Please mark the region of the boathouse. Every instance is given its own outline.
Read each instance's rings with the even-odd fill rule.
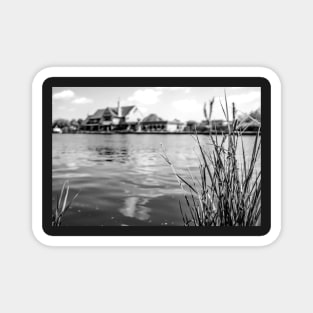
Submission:
[[[142,120],[143,116],[142,114],[136,106],[121,106],[119,100],[117,106],[118,107],[108,107],[104,109],[98,109],[93,115],[89,115],[83,122],[81,126],[81,130],[86,131],[102,131],[125,130],[137,130],[140,121]]]

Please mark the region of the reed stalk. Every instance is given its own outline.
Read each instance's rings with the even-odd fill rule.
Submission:
[[[69,182],[65,181],[62,186],[60,193],[57,196],[57,204],[53,214],[52,215],[52,226],[61,226],[63,217],[67,211],[71,206],[72,202],[75,200],[79,193],[80,192],[76,193],[72,199],[68,201],[69,189]]]
[[[195,134],[194,139],[199,150],[198,161],[199,175],[200,179],[196,179],[190,172],[190,170],[187,178],[176,169],[164,150],[162,156],[172,170],[177,179],[185,199],[185,208],[180,201],[179,206],[183,221],[185,226],[256,226],[261,225],[261,171],[256,169],[256,163],[260,156],[261,147],[260,130],[261,126],[259,122],[259,129],[254,141],[252,152],[249,158],[245,150],[243,142],[243,132],[246,130],[240,130],[241,123],[235,119],[235,104],[233,104],[233,122],[229,120],[227,97],[225,92],[225,108],[220,101],[228,126],[227,131],[221,138],[216,135],[209,134],[208,136],[210,149],[201,142],[195,129]],[[239,146],[242,150],[242,162],[239,162],[238,153]]]

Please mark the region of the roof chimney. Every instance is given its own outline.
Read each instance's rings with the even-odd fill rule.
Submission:
[[[120,101],[118,98],[117,107],[117,113],[118,117],[122,117],[121,106],[120,105]]]

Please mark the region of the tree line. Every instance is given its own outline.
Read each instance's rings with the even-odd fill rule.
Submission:
[[[258,129],[258,125],[255,121],[261,122],[261,109],[256,109],[258,110],[253,111],[248,114],[241,114],[236,118],[242,123],[242,127],[246,128],[246,130],[254,131]],[[63,133],[79,131],[84,120],[80,118],[76,120],[76,119],[69,120],[60,118],[53,121],[52,124],[52,129],[56,127],[62,129]],[[186,126],[184,130],[192,130],[196,127],[197,131],[207,131],[207,120],[206,120],[199,123],[195,121],[189,121]],[[226,126],[222,126],[216,125],[216,130],[220,130]],[[212,110],[212,105],[210,109]],[[205,114],[206,117],[206,111]]]
[[[62,129],[62,131],[66,133],[67,132],[76,131],[80,129],[82,122],[83,124],[83,119],[80,118],[76,120],[76,119],[69,120],[60,118],[61,119],[57,119],[52,122],[52,129],[54,128],[58,128]]]

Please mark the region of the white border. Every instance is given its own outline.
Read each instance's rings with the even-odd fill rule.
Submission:
[[[42,243],[49,246],[262,246],[267,245],[276,240],[279,235],[281,227],[281,86],[279,78],[272,70],[262,67],[52,67],[41,70],[35,77],[32,86],[32,212],[32,227],[35,237]],[[255,77],[264,77],[271,83],[271,166],[272,170],[271,177],[271,229],[269,233],[263,236],[181,236],[158,236],[124,236],[120,237],[116,236],[107,237],[101,236],[49,236],[42,230],[42,84],[48,77],[84,77],[178,77],[242,77],[246,76]]]

